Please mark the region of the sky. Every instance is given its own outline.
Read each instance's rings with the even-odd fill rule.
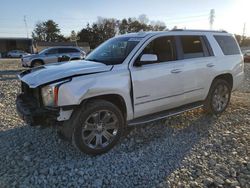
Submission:
[[[31,37],[31,33],[34,27],[37,22],[52,19],[57,23],[58,23],[62,34],[69,36],[72,30],[79,31],[88,23],[92,23],[97,20],[97,17],[114,18],[119,19],[131,17],[137,17],[142,14],[146,14],[151,21],[161,21],[165,23],[168,29],[172,29],[175,25],[179,28],[194,29],[209,29],[209,13],[211,9],[215,9],[215,17],[213,27],[214,30],[218,30],[222,29],[232,33],[243,34],[244,23],[246,25],[245,34],[250,37],[250,18],[249,14],[250,10],[250,0],[12,0],[10,1],[0,1],[0,37],[27,37],[27,31],[25,27],[24,16],[26,17],[26,21],[28,28],[28,36]]]

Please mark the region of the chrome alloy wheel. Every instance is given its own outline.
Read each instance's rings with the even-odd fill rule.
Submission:
[[[214,92],[212,99],[212,105],[215,111],[219,112],[224,110],[226,107],[229,101],[230,93],[229,88],[225,85],[221,84],[219,85],[218,85]]]
[[[116,115],[112,112],[108,110],[99,110],[89,115],[84,123],[82,127],[82,138],[84,143],[89,147],[93,149],[100,149],[104,148],[110,144],[113,141],[117,134],[118,130],[118,119]]]

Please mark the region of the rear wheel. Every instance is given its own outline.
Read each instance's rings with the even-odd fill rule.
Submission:
[[[219,114],[223,112],[227,107],[230,101],[231,93],[231,89],[232,89],[230,85],[227,81],[219,79],[218,79],[214,81],[211,87],[207,98],[205,102],[205,108],[207,111],[208,112],[214,114]]]
[[[123,132],[125,123],[124,118],[120,110],[113,104],[107,101],[101,100],[95,100],[86,104],[83,108],[78,111],[77,117],[74,124],[74,129],[72,137],[72,141],[75,146],[81,151],[90,154],[95,155],[104,153],[110,150],[119,140]]]
[[[43,62],[38,60],[34,60],[36,61],[32,62],[32,67],[37,67],[43,65]]]

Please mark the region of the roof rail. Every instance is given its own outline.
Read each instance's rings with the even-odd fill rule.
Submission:
[[[202,30],[188,29],[173,29],[169,31],[183,31],[198,32],[210,32],[225,33],[229,33],[227,31],[223,30],[218,30],[220,31],[216,30]]]

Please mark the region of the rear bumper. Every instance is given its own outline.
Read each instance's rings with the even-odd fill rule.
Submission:
[[[57,118],[59,115],[59,109],[55,108],[39,107],[36,106],[28,97],[23,94],[21,94],[17,96],[16,102],[16,106],[17,112],[21,119],[22,119],[28,124],[32,126],[41,125],[47,125],[55,122]]]

